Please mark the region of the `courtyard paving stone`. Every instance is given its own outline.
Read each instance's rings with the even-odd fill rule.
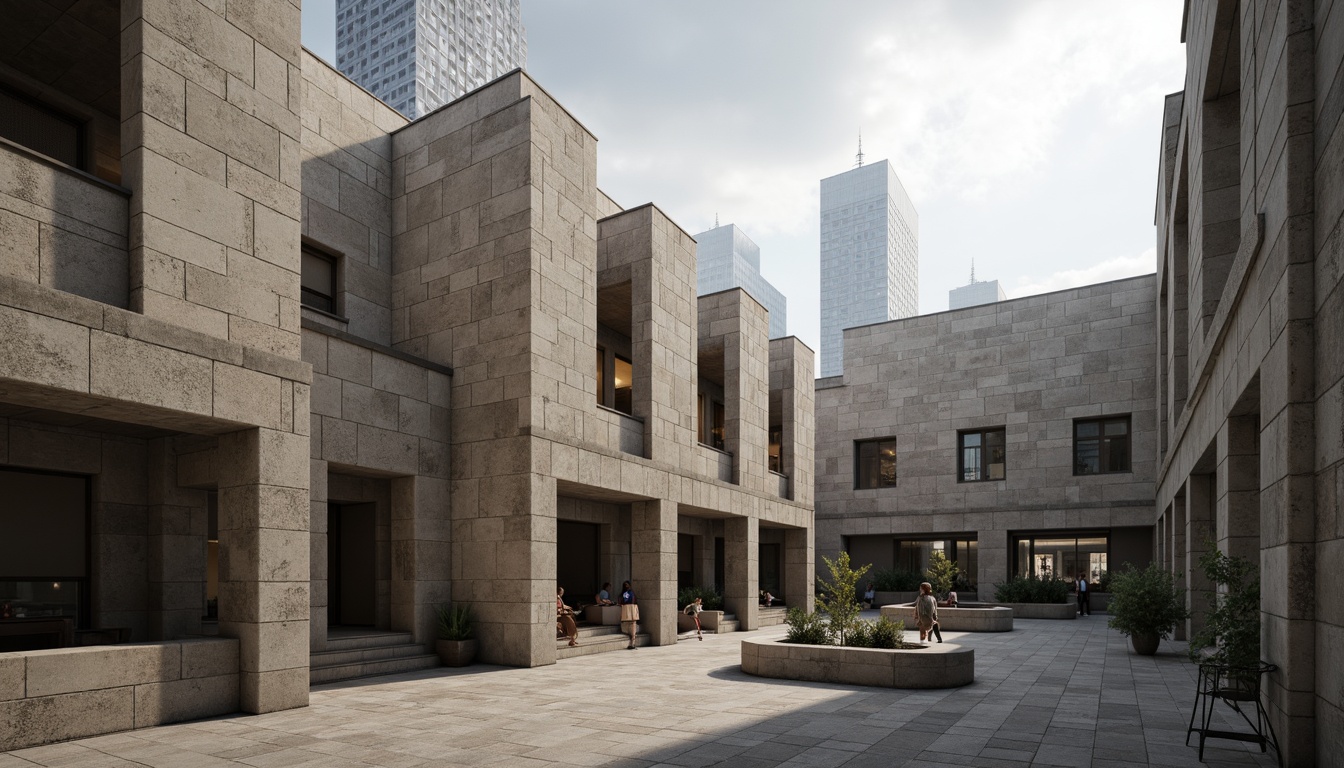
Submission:
[[[792,766],[896,767],[983,766],[1199,766],[1196,748],[1183,745],[1194,691],[1195,668],[1184,659],[1182,644],[1164,643],[1157,657],[1136,657],[1123,639],[1098,616],[1063,622],[1018,620],[1014,632],[989,634],[944,633],[947,640],[976,648],[977,680],[972,686],[944,691],[908,691],[771,680],[744,675],[738,668],[741,634],[707,636],[706,641],[580,657],[532,670],[480,666],[463,670],[435,670],[313,688],[309,708],[258,716],[234,716],[146,729],[0,754],[0,768],[121,768],[296,768],[418,768],[422,766]],[[1272,758],[1235,742],[1210,742],[1205,754],[1208,766],[1269,766]],[[751,636],[782,636],[777,626]]]

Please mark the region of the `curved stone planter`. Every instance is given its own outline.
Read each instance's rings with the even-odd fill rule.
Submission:
[[[991,632],[1005,632],[1012,631],[1015,612],[1007,607],[986,605],[974,607],[938,607],[938,617],[940,629],[948,631]],[[915,608],[909,605],[886,605],[881,608],[881,616],[895,620],[903,620],[908,630],[915,628]]]
[[[1036,603],[997,603],[993,605],[1011,608],[1015,618],[1036,619],[1063,620],[1077,619],[1077,608],[1076,603],[1050,604]]]
[[[974,681],[974,649],[948,643],[927,645],[921,648],[896,650],[793,644],[767,639],[746,639],[741,642],[741,668],[746,674],[781,679],[898,688],[927,689],[961,687]]]
[[[913,602],[919,595],[919,591],[899,592],[892,592],[876,591],[874,606],[879,606]],[[958,592],[960,602],[973,602],[978,599],[977,592],[973,590]]]

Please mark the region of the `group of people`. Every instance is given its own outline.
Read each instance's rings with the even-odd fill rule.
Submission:
[[[636,649],[635,640],[639,618],[637,599],[629,581],[624,581],[619,596],[619,602],[612,600],[609,590],[612,584],[604,583],[594,599],[595,604],[601,606],[620,605],[622,628],[628,631],[629,639],[628,649],[632,650]],[[577,647],[578,628],[574,610],[563,601],[564,590],[561,586],[557,591],[556,605],[557,615],[557,636],[567,637],[569,647]]]

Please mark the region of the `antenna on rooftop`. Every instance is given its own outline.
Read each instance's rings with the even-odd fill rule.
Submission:
[[[720,226],[718,213],[716,211],[715,220],[715,228],[717,228]]]
[[[976,282],[975,278],[974,261],[972,257],[971,261],[970,282],[972,285]]]
[[[864,154],[862,150],[862,140],[861,133],[860,131],[858,143],[858,151],[856,157],[856,162],[854,167],[857,168],[862,167],[863,163]]]

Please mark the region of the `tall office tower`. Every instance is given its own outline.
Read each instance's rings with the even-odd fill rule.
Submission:
[[[760,248],[741,230],[731,223],[694,235],[697,245],[697,293],[702,296],[737,287],[742,288],[769,311],[769,338],[784,338],[787,334],[787,298],[760,274]]]
[[[983,281],[976,281],[974,274],[974,265],[972,265],[970,282],[966,285],[949,290],[949,311],[979,305],[999,302],[1007,300],[1006,294],[997,280]]]
[[[918,215],[889,161],[882,160],[821,180],[820,201],[821,353],[820,377],[837,376],[843,372],[843,329],[912,316],[918,313]]]
[[[337,68],[391,106],[414,120],[507,72],[526,65],[526,37],[521,18],[521,0],[337,0]]]

